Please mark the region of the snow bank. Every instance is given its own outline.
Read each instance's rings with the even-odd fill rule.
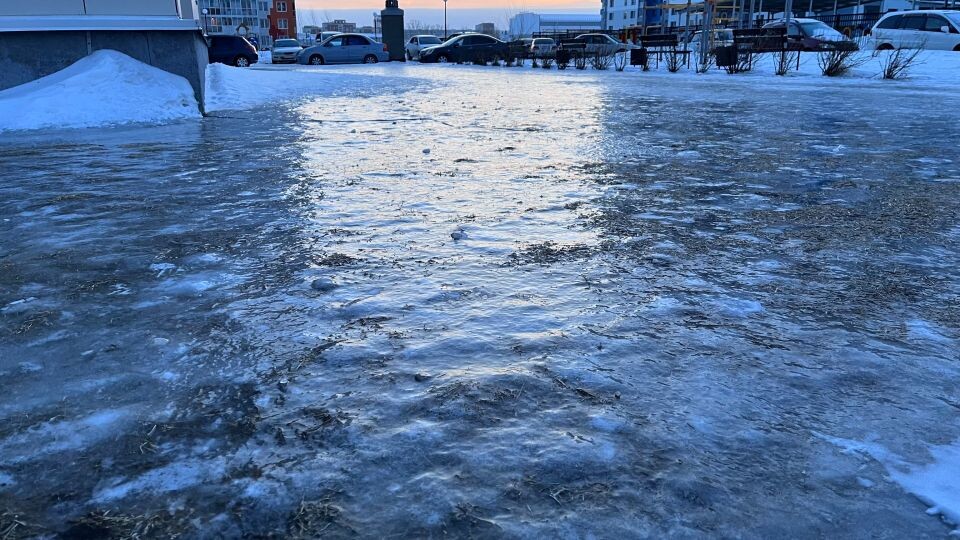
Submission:
[[[949,445],[939,446],[932,446],[928,449],[933,461],[926,465],[917,465],[911,464],[879,444],[838,438],[816,433],[818,437],[839,447],[845,453],[859,453],[869,456],[881,464],[887,469],[890,478],[898,484],[906,491],[914,495],[930,506],[928,513],[940,515],[954,525],[960,525],[960,440]]]
[[[116,51],[101,49],[53,75],[0,92],[0,131],[58,128],[79,128],[130,123],[157,123],[201,116],[192,88],[186,79],[145,64]]]

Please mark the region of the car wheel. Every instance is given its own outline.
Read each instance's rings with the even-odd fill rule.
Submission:
[[[449,57],[445,55],[441,55],[437,57],[437,62],[442,64],[449,63]]]
[[[364,65],[365,64],[375,64],[379,62],[378,58],[374,55],[367,55],[363,60]]]
[[[891,44],[887,43],[884,43],[877,46],[877,50],[882,51],[893,50],[894,48]]]
[[[409,51],[406,53],[406,57],[408,61],[413,61],[413,56]]]
[[[234,65],[237,67],[245,68],[250,66],[250,62],[247,58],[242,56],[238,56],[234,61]]]
[[[312,65],[318,66],[320,65],[324,65],[324,59],[319,55],[314,55],[310,57],[309,62]]]
[[[956,52],[960,52],[960,45],[958,45],[954,47],[953,51]]]

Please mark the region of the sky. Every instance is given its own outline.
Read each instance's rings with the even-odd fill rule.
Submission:
[[[450,0],[447,4],[449,27],[456,29],[473,27],[482,22],[494,22],[501,28],[505,28],[508,20],[514,14],[526,11],[546,13],[565,13],[580,12],[599,13],[601,0]],[[299,27],[308,24],[318,24],[328,20],[343,19],[363,25],[372,25],[372,13],[384,8],[384,0],[297,0]],[[443,0],[399,0],[401,8],[405,10],[406,22],[417,21],[424,25],[443,25]]]

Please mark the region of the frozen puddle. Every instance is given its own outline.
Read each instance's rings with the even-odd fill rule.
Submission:
[[[695,86],[683,75],[407,65],[213,72],[214,116],[165,126],[107,129],[76,134],[0,136],[0,536],[13,525],[22,537],[293,537],[664,538],[942,537],[955,529],[925,508],[957,521],[953,490],[960,433],[957,415],[960,248],[957,244],[960,184],[927,180],[960,177],[960,148],[947,144],[930,160],[930,141],[955,140],[960,110],[940,105],[935,116],[914,113],[953,100],[955,90],[920,94],[897,84],[822,84],[804,74],[746,93],[746,77],[708,76]],[[810,432],[916,443],[891,447],[849,442],[850,455]],[[784,101],[804,114],[784,119]]]

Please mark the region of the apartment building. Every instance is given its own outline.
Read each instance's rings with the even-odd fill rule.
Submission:
[[[271,25],[270,30],[271,35],[274,39],[293,38],[297,38],[297,24],[295,0],[274,0],[273,12],[270,17],[270,21]]]
[[[617,30],[635,26],[660,24],[662,12],[659,6],[663,3],[659,0],[602,0],[601,17],[603,30]]]
[[[272,45],[271,25],[270,16],[273,8],[274,0],[198,0],[198,6],[200,10],[202,26],[208,34],[219,35],[242,35],[261,47]]]

